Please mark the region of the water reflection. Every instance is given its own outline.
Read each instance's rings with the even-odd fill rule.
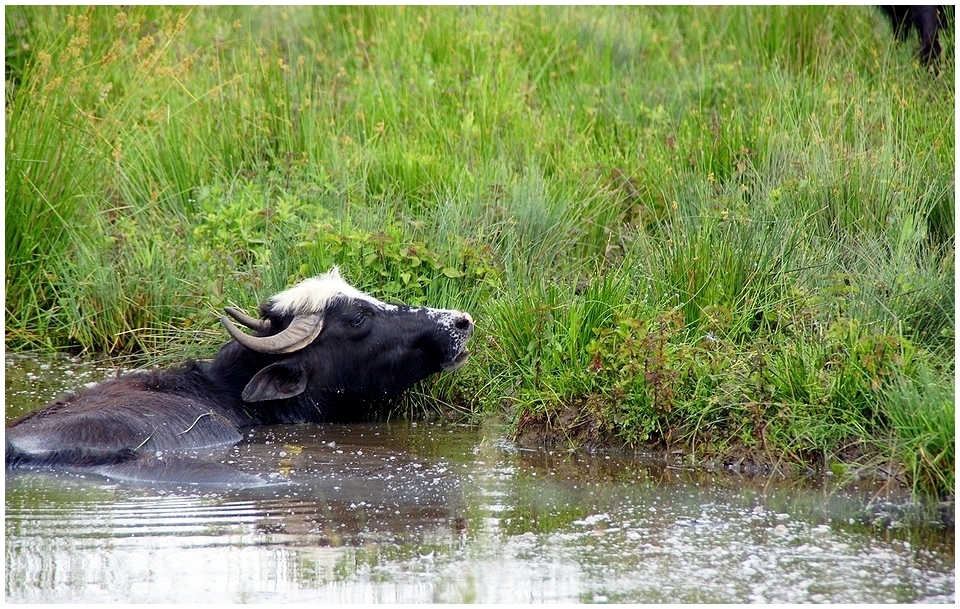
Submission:
[[[6,481],[7,600],[30,601],[109,600],[145,601],[284,600],[315,595],[319,587],[360,577],[383,560],[405,561],[455,546],[465,527],[459,479],[442,460],[402,449],[406,426],[342,427],[298,426],[259,429],[224,459],[248,471],[271,471],[278,483],[262,487],[209,493],[188,487],[159,489],[118,484],[66,474],[8,473]]]
[[[875,487],[836,489],[826,481],[773,481],[675,469],[654,458],[517,450],[502,439],[502,429],[493,423],[480,429],[456,425],[398,423],[354,426],[280,426],[258,429],[221,458],[236,468],[267,475],[276,483],[252,489],[215,490],[119,484],[93,477],[20,471],[6,474],[6,600],[16,602],[231,602],[235,601],[406,602],[951,602],[955,599],[954,531],[923,525],[926,510],[892,494],[879,501]]]

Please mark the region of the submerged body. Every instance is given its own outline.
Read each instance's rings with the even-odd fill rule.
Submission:
[[[192,462],[186,473],[171,465],[179,454],[231,446],[241,440],[243,428],[279,423],[314,423],[361,420],[426,376],[461,366],[468,356],[466,345],[473,331],[473,319],[464,312],[384,303],[353,288],[334,270],[278,294],[261,306],[259,320],[229,308],[226,312],[255,333],[247,334],[222,317],[225,327],[234,339],[222,347],[216,358],[208,363],[189,362],[180,369],[134,373],[112,380],[28,414],[9,425],[6,431],[6,467],[47,466],[90,468],[105,475],[128,478],[191,478]]]

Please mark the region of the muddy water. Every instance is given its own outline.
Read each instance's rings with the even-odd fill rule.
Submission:
[[[906,497],[869,484],[835,489],[829,480],[767,480],[670,468],[654,458],[520,451],[503,439],[503,428],[493,424],[477,427],[435,423],[392,422],[387,424],[278,426],[259,429],[217,459],[246,471],[266,475],[273,484],[244,490],[121,484],[92,476],[30,472],[5,473],[5,595],[12,602],[199,602],[226,601],[413,602],[953,602],[955,598],[954,530],[935,525],[935,507],[910,504]],[[63,358],[6,357],[6,419],[46,401],[68,387],[76,387],[114,374],[111,368]]]

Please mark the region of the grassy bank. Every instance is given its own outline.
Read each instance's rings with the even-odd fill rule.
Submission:
[[[513,422],[518,441],[662,446],[693,458],[850,469],[849,463],[879,462],[919,490],[954,493],[954,281],[955,104],[952,36],[943,39],[947,59],[937,73],[915,64],[913,44],[895,45],[888,25],[872,7],[633,8],[342,8],[7,7],[6,347],[209,355],[224,338],[213,314],[228,303],[248,307],[293,282],[339,264],[350,280],[384,298],[468,309],[479,321],[472,366],[423,388],[429,398],[478,415],[499,412]]]

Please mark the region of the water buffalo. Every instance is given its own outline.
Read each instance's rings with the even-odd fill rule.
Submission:
[[[885,5],[880,7],[890,20],[898,40],[905,41],[908,37],[912,27],[916,27],[920,38],[919,60],[927,64],[932,64],[938,60],[942,50],[939,40],[939,30],[944,27],[946,18],[944,7],[935,5],[915,5],[901,6]]]
[[[212,481],[254,482],[254,478],[204,460],[183,457],[192,453],[228,448],[241,440],[243,428],[280,423],[315,423],[359,420],[431,374],[458,369],[469,357],[466,345],[475,327],[471,316],[465,312],[384,303],[348,285],[335,269],[277,294],[260,306],[260,319],[228,307],[224,312],[253,333],[243,331],[223,315],[220,320],[232,338],[210,362],[188,362],[177,370],[136,372],[107,381],[21,417],[6,428],[6,467],[49,466],[90,471],[113,478],[199,482]]]

